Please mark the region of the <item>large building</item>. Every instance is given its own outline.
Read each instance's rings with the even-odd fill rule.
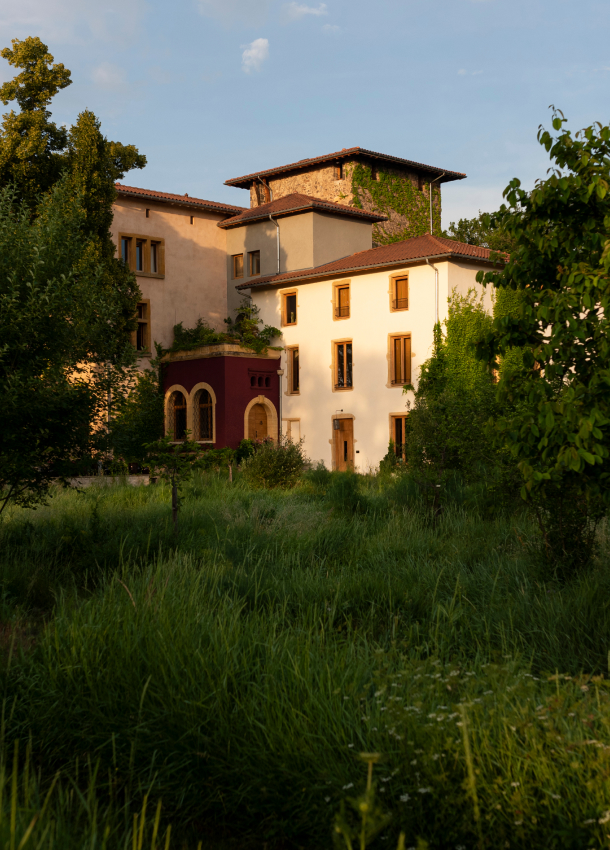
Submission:
[[[430,356],[435,322],[445,320],[450,293],[479,289],[475,274],[491,265],[489,250],[440,238],[440,184],[466,175],[354,148],[226,181],[250,191],[249,208],[119,185],[113,233],[119,253],[135,272],[144,297],[138,308],[139,330],[133,339],[145,365],[156,341],[169,349],[177,322],[192,328],[200,317],[219,331],[246,295],[258,306],[264,323],[282,329],[273,349],[262,355],[230,343],[168,354],[164,372],[166,431],[179,441],[187,429],[204,445],[236,447],[243,438],[274,439],[281,433],[304,441],[306,454],[332,468],[373,469],[386,453],[390,439],[401,446],[408,398],[403,392],[404,384],[416,384],[420,365]],[[383,206],[376,202],[371,180],[388,181],[396,192],[385,192]],[[396,236],[411,230],[417,233],[406,240]]]

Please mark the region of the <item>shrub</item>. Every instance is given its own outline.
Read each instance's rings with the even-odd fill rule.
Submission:
[[[335,509],[349,513],[353,513],[365,511],[368,505],[368,501],[365,495],[360,492],[360,485],[361,477],[351,470],[343,472],[335,472],[332,476],[331,482],[326,495],[327,500]]]
[[[306,460],[303,448],[303,439],[294,444],[288,437],[281,436],[277,442],[269,439],[257,444],[252,456],[243,461],[241,468],[247,483],[256,488],[287,488],[294,487],[298,482],[305,466]]]

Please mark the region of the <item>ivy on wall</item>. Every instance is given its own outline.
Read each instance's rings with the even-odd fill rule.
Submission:
[[[424,183],[422,191],[407,177],[379,169],[375,180],[369,166],[357,162],[351,167],[352,205],[361,209],[367,209],[388,216],[390,222],[373,225],[373,240],[380,244],[387,244],[426,234],[430,231],[429,197],[430,183]],[[433,194],[433,234],[441,236],[441,207],[440,188],[437,184],[432,186]],[[394,233],[386,229],[392,228],[392,212],[406,220],[404,227]]]

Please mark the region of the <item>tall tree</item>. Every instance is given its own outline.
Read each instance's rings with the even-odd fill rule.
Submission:
[[[523,190],[518,179],[511,181],[504,194],[507,202],[491,221],[506,232],[515,243],[507,263],[500,271],[479,274],[479,280],[519,296],[509,308],[498,313],[491,329],[479,342],[479,355],[491,365],[518,349],[523,353],[511,369],[503,369],[498,387],[501,403],[506,405],[507,413],[499,418],[496,427],[517,460],[523,479],[522,495],[535,506],[548,552],[567,569],[587,563],[592,551],[595,524],[610,502],[610,127],[596,124],[573,135],[565,127],[564,115],[557,110],[552,117],[555,137],[540,127],[538,135],[554,166],[550,177],[538,181],[531,194]]]
[[[129,385],[126,374],[135,359],[130,337],[140,294],[134,274],[117,258],[110,231],[116,194],[115,183],[131,168],[143,168],[147,161],[134,147],[108,141],[101,133],[99,121],[90,111],[83,111],[69,132],[53,123],[48,107],[53,96],[70,84],[70,72],[55,61],[39,38],[27,38],[0,52],[21,73],[0,88],[0,98],[6,103],[15,100],[22,111],[5,114],[0,131],[0,389],[4,400],[0,428],[0,486],[5,496],[28,504],[44,497],[52,477],[58,474],[64,461],[90,448],[92,433],[105,421],[110,390]]]
[[[12,42],[13,47],[1,50],[0,55],[14,67],[23,69],[14,79],[0,86],[0,100],[6,105],[13,101],[17,103],[21,111],[17,113],[13,110],[3,116],[0,138],[0,185],[14,184],[17,189],[17,194],[32,210],[36,207],[39,195],[48,191],[59,177],[65,165],[62,155],[66,147],[68,135],[65,127],[58,127],[52,120],[48,107],[52,99],[58,92],[71,84],[71,73],[61,64],[53,64],[54,58],[39,38],[30,37],[20,41],[15,38]]]

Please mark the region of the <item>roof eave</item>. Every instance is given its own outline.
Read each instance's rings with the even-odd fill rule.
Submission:
[[[357,211],[347,208],[345,210],[337,209],[331,207],[303,205],[302,206],[249,217],[235,222],[227,221],[219,222],[217,226],[226,229],[242,226],[258,221],[268,220],[270,215],[276,218],[303,212],[320,212],[343,216],[371,222],[380,222],[389,220],[386,216]]]
[[[207,203],[197,202],[191,199],[167,198],[152,193],[138,192],[130,192],[123,189],[117,189],[117,196],[124,196],[132,198],[146,199],[166,204],[206,210],[234,216],[240,214],[235,211],[240,209],[244,211],[249,208],[241,208],[233,206],[225,206],[211,202]]]
[[[272,288],[278,285],[298,283],[304,281],[314,281],[319,279],[332,278],[360,272],[374,271],[385,268],[400,267],[422,263],[428,261],[454,260],[471,261],[497,267],[499,263],[484,258],[452,252],[446,252],[439,254],[429,254],[405,260],[388,261],[374,265],[356,266],[349,268],[287,278],[275,281],[271,278],[261,282],[252,281],[247,283],[236,285],[236,289],[240,290],[250,288]]]
[[[253,173],[224,181],[224,185],[241,188],[249,188],[254,179],[276,175],[283,174],[326,162],[358,157],[359,156],[378,159],[388,162],[411,167],[415,170],[419,170],[442,176],[439,182],[444,183],[465,179],[467,175],[463,173],[447,171],[441,168],[420,163],[362,149],[349,149],[344,152],[339,152],[326,156],[284,166]]]

